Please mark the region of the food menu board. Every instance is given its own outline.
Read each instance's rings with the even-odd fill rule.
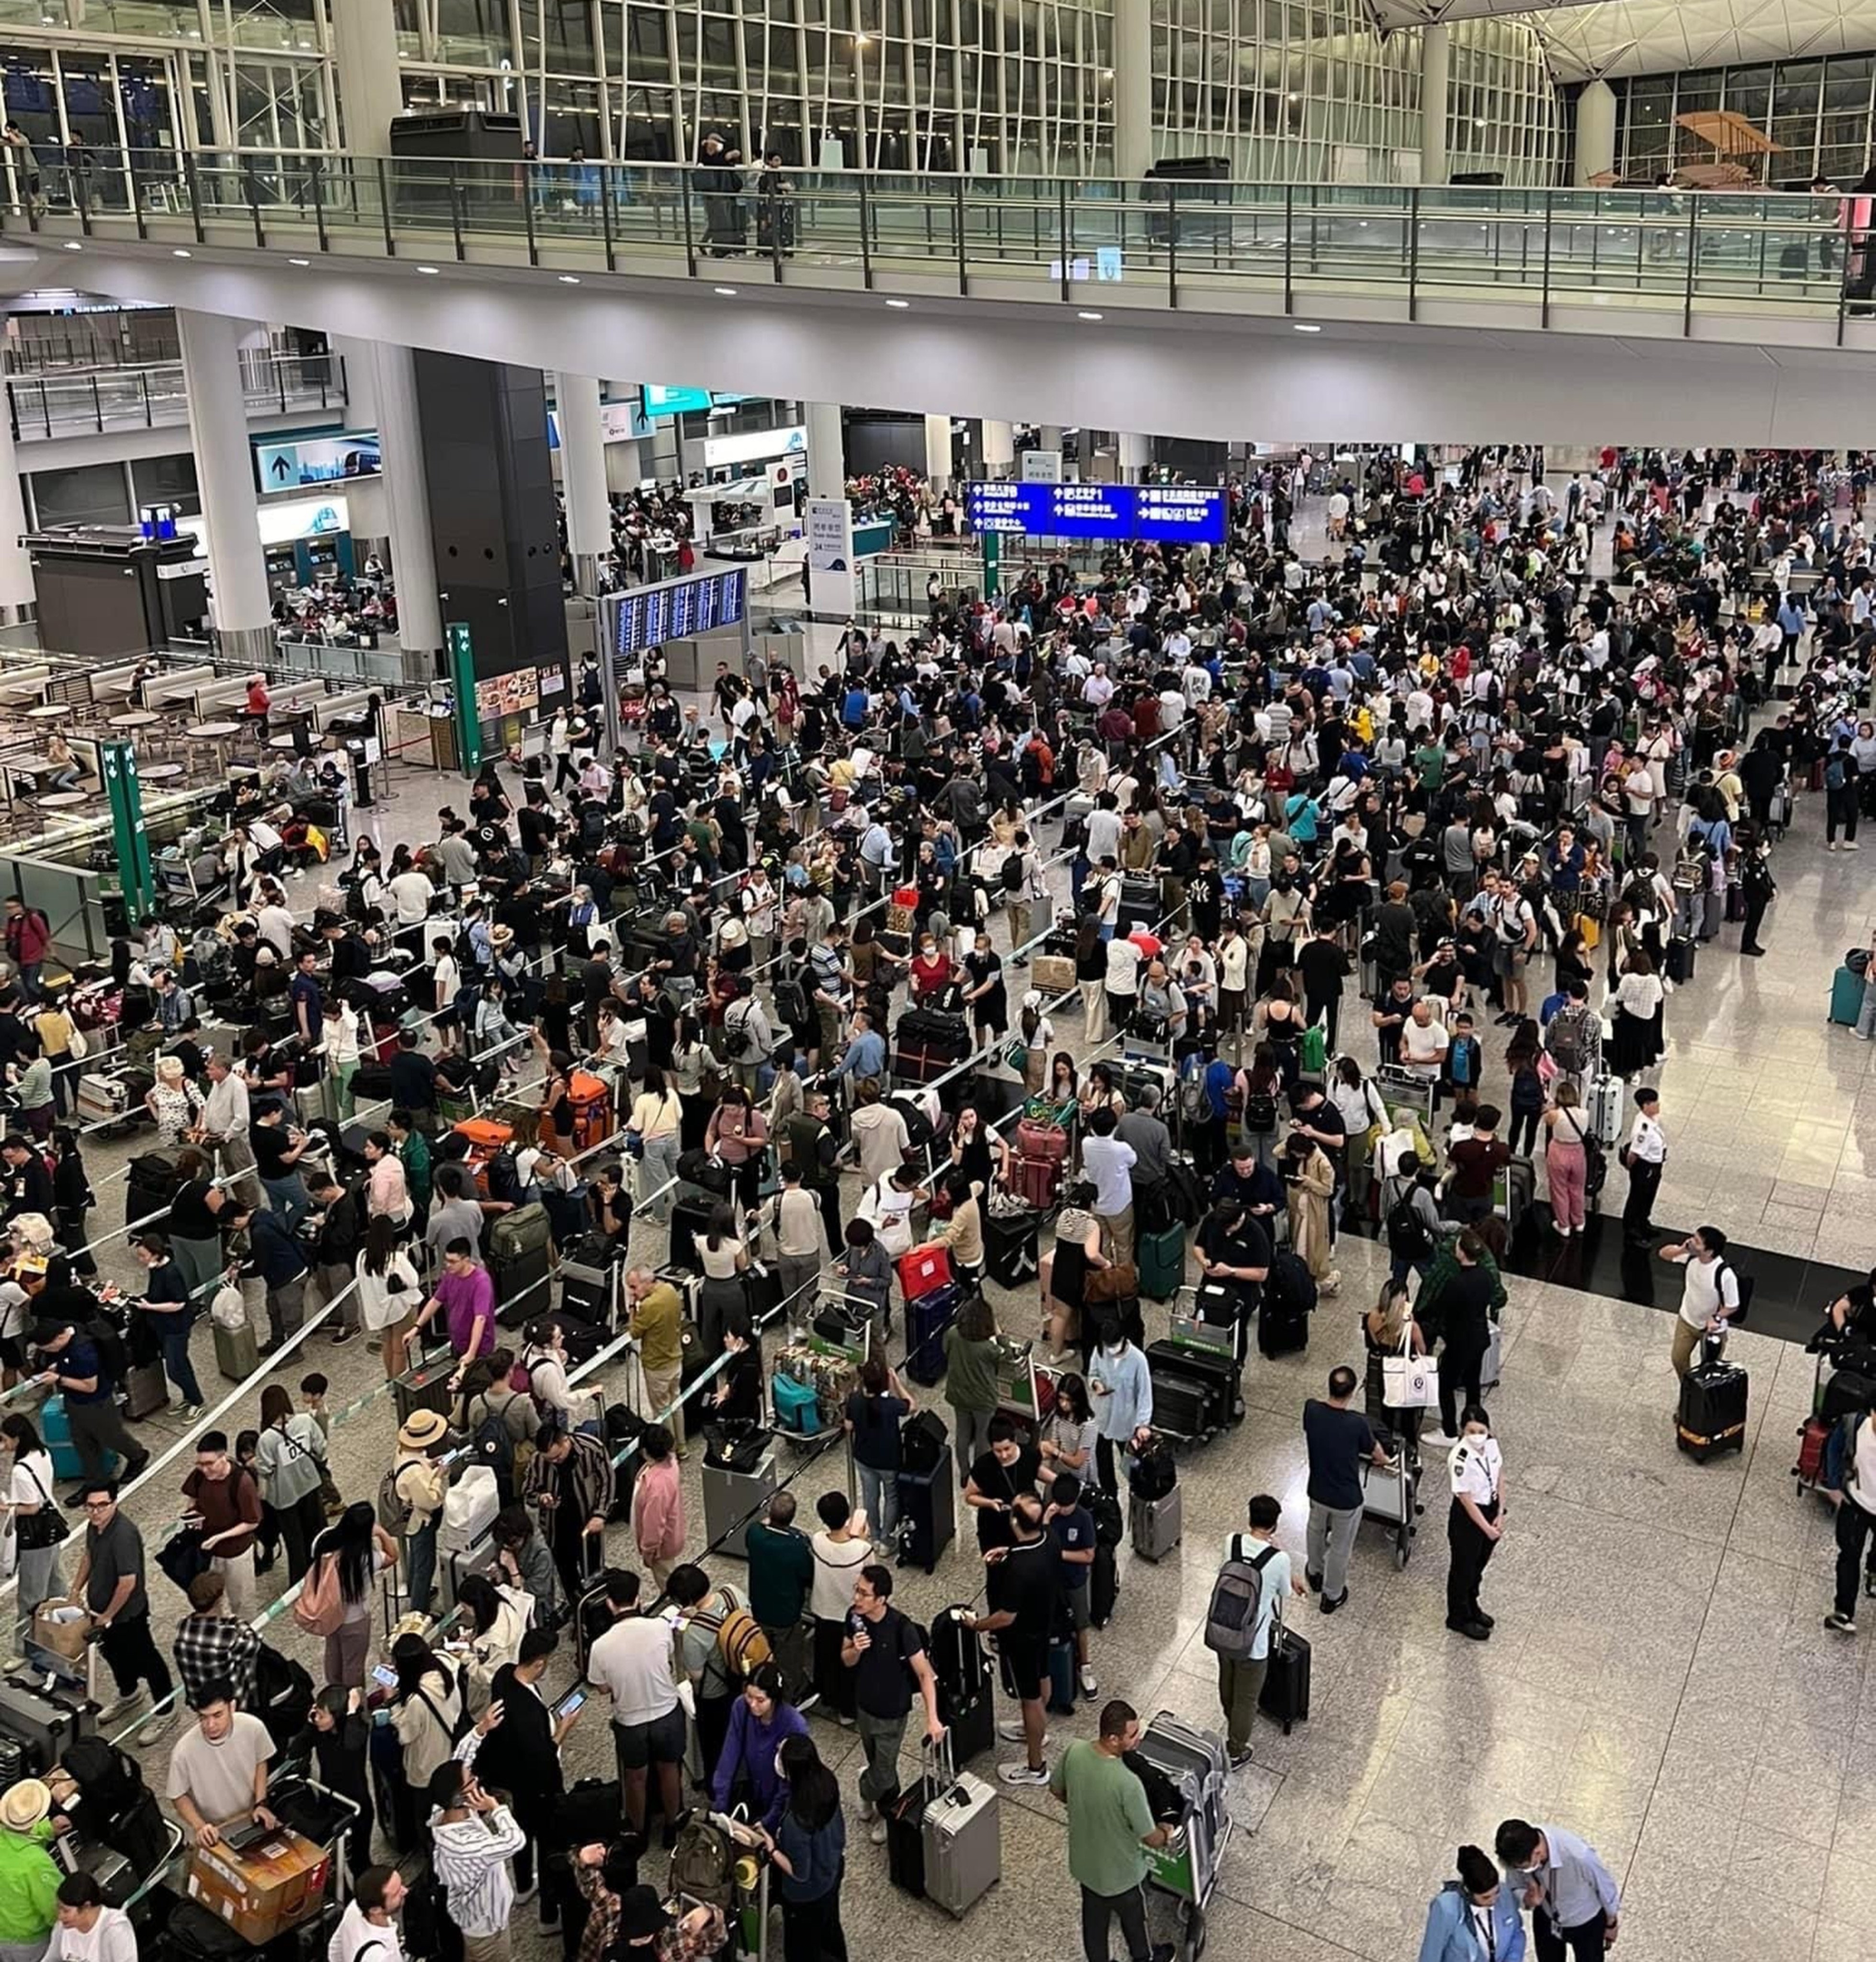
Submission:
[[[634,654],[673,639],[684,638],[742,623],[746,612],[747,571],[738,569],[672,581],[614,596],[610,602],[615,609],[611,644],[615,654]]]
[[[1226,493],[1221,488],[1152,484],[1129,486],[1088,483],[1002,481],[971,484],[967,487],[967,513],[972,529],[1049,538],[1222,544],[1227,535]]]
[[[479,681],[476,684],[476,708],[478,722],[486,724],[498,721],[505,717],[523,714],[538,706],[541,698],[539,671],[529,667]]]

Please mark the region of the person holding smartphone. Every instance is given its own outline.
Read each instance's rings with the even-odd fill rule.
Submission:
[[[521,1901],[535,1890],[536,1847],[545,1843],[566,1788],[560,1748],[585,1702],[578,1690],[550,1707],[540,1688],[560,1641],[554,1631],[535,1627],[521,1636],[517,1661],[503,1664],[494,1673],[490,1694],[503,1710],[503,1723],[484,1740],[477,1758],[478,1778],[509,1794],[515,1816],[528,1842],[514,1856],[515,1876]],[[554,1903],[544,1887],[538,1896],[542,1928],[552,1927]]]

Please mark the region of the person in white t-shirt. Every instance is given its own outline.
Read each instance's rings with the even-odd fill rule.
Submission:
[[[357,1874],[352,1880],[352,1896],[327,1948],[328,1962],[403,1962],[401,1932],[395,1919],[409,1890],[398,1869],[391,1866],[372,1866]]]
[[[865,1513],[854,1507],[843,1491],[822,1494],[815,1507],[823,1528],[810,1537],[813,1571],[808,1606],[814,1629],[814,1683],[824,1708],[832,1711],[844,1728],[854,1724],[854,1675],[842,1664],[841,1650],[858,1571],[874,1558]]]
[[[126,1912],[105,1904],[100,1885],[93,1874],[82,1871],[66,1876],[56,1890],[56,1925],[45,1954],[46,1962],[138,1962],[139,1943]]]
[[[1438,1081],[1449,1044],[1446,1028],[1433,1018],[1431,1002],[1424,996],[1414,999],[1408,1018],[1401,1027],[1400,1062],[1426,1081]]]
[[[672,1626],[661,1616],[650,1616],[640,1607],[640,1578],[629,1571],[615,1571],[608,1576],[606,1593],[614,1622],[592,1645],[586,1675],[596,1691],[610,1698],[614,1743],[628,1820],[634,1833],[642,1834],[646,1816],[648,1775],[656,1768],[663,1817],[667,1823],[677,1819],[681,1806],[681,1775],[686,1740],[686,1720],[673,1672]]]
[[[1683,1268],[1683,1294],[1675,1324],[1672,1358],[1676,1376],[1684,1379],[1692,1368],[1697,1349],[1704,1337],[1722,1335],[1727,1321],[1737,1315],[1740,1305],[1738,1276],[1724,1258],[1728,1240],[1722,1230],[1709,1225],[1696,1228],[1686,1240],[1661,1248],[1659,1257]]]

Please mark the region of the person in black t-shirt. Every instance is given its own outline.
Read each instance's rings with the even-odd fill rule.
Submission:
[[[1328,1052],[1333,1056],[1335,1051],[1343,982],[1350,972],[1347,958],[1337,941],[1337,924],[1325,919],[1318,922],[1314,936],[1297,951],[1296,966],[1302,979],[1308,1023],[1323,1022]]]
[[[863,1565],[855,1583],[853,1606],[846,1616],[840,1655],[844,1666],[852,1673],[856,1721],[865,1763],[857,1783],[862,1817],[874,1822],[868,1837],[876,1845],[886,1839],[885,1817],[898,1793],[898,1757],[916,1691],[924,1702],[926,1737],[935,1742],[944,1730],[938,1712],[936,1679],[918,1625],[890,1605],[894,1577],[883,1564]]]
[[[1034,1443],[1020,1442],[1009,1418],[997,1416],[989,1426],[989,1447],[973,1461],[965,1488],[966,1503],[975,1513],[980,1550],[986,1554],[1012,1544],[1012,1506],[1020,1494],[1034,1491],[1040,1466],[1040,1454]]]
[[[1001,960],[992,949],[988,932],[980,928],[976,933],[974,951],[966,957],[964,964],[969,979],[967,995],[976,1030],[980,1037],[986,1029],[999,1037],[1005,1033],[1008,1022],[1007,996]]]
[[[996,1634],[1006,1687],[1021,1704],[1021,1723],[999,1726],[1002,1736],[1025,1743],[1025,1760],[999,1766],[1000,1777],[1012,1784],[1041,1785],[1046,1782],[1044,1698],[1048,1677],[1049,1648],[1063,1609],[1059,1545],[1045,1531],[1043,1505],[1031,1485],[1015,1500],[1009,1514],[1011,1543],[986,1552],[989,1614],[967,1618],[967,1628]]]

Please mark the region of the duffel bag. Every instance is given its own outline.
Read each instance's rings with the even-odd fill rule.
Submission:
[[[732,1177],[729,1167],[702,1149],[692,1149],[681,1153],[677,1162],[677,1174],[682,1180],[701,1189],[721,1196],[727,1196],[731,1190]]]

